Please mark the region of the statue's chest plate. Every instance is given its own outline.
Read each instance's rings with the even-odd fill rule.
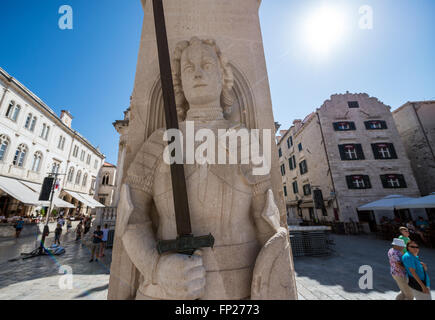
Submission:
[[[246,182],[237,165],[186,165],[185,170],[187,190],[193,234],[207,234],[211,232],[218,242],[242,243],[247,239],[241,239],[247,236],[251,240],[251,221],[250,212],[252,197],[252,187]],[[161,217],[160,230],[162,236],[176,235],[175,216],[170,170],[168,165],[162,163],[157,170],[153,186],[154,201]],[[237,229],[247,227],[250,231],[241,234]]]

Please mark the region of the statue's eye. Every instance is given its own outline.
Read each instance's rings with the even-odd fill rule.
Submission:
[[[186,72],[190,72],[189,73],[193,71],[193,69],[194,69],[192,65],[187,65],[184,67],[184,71]]]

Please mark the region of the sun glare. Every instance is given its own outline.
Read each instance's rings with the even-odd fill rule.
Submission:
[[[306,43],[315,53],[323,55],[328,54],[333,48],[337,46],[344,36],[346,28],[346,16],[342,10],[334,7],[319,7],[321,8],[314,9],[308,16],[304,23],[304,31],[303,36]]]

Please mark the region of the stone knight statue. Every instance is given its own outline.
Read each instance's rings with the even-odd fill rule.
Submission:
[[[135,299],[214,299],[218,300],[233,299],[296,299],[295,281],[291,266],[290,249],[287,230],[280,226],[280,217],[271,188],[270,175],[256,176],[252,174],[252,165],[232,164],[184,164],[193,235],[212,234],[215,239],[215,247],[200,249],[191,256],[174,253],[159,255],[156,248],[156,240],[169,240],[177,237],[174,208],[173,193],[171,182],[170,167],[163,159],[164,150],[167,145],[163,138],[165,129],[158,129],[146,140],[127,171],[118,208],[120,222],[116,229],[129,257],[140,273],[139,286]],[[207,128],[215,132],[219,129],[228,129],[242,126],[226,119],[226,114],[231,112],[232,99],[233,73],[230,65],[213,40],[201,40],[195,37],[188,41],[179,42],[173,55],[174,85],[181,132],[186,133],[186,121],[193,121],[196,129]]]

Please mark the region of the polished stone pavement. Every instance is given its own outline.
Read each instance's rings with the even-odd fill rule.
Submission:
[[[24,260],[20,259],[12,262],[7,261],[12,258],[19,257],[21,252],[29,252],[39,245],[36,236],[16,239],[0,240],[0,299],[27,300],[43,300],[60,299],[64,300],[77,299],[103,300],[107,298],[107,292],[110,270],[111,250],[106,250],[106,256],[97,262],[89,263],[91,252],[85,245],[75,241],[74,233],[62,234],[61,244],[66,250],[65,254],[58,256],[45,256]],[[69,277],[64,275],[63,269],[72,270],[72,289],[67,286]],[[47,241],[48,246],[54,242],[52,233]]]
[[[17,256],[24,251],[31,251],[37,244],[34,237],[28,237],[16,240],[12,239],[0,241],[0,299],[29,299],[33,300],[52,299],[77,299],[104,300],[107,296],[110,269],[111,251],[107,250],[107,256],[98,262],[89,263],[90,253],[88,248],[74,241],[73,234],[63,236],[62,243],[66,249],[66,253],[60,256],[52,257],[40,257],[24,261],[7,262],[7,260]],[[396,285],[389,273],[387,254],[390,245],[389,241],[378,240],[370,236],[344,236],[332,235],[335,244],[334,251],[330,256],[318,257],[294,257],[299,300],[393,300],[398,292]],[[358,269],[363,265],[369,265],[373,270],[373,289],[369,290],[360,289],[358,283],[361,276]],[[73,289],[59,288],[59,282],[63,275],[59,272],[60,266],[71,266],[73,274]],[[422,259],[428,266],[430,276],[435,274],[435,250],[422,247],[420,254]],[[52,244],[52,235],[47,244]],[[435,298],[435,290],[431,295]]]

